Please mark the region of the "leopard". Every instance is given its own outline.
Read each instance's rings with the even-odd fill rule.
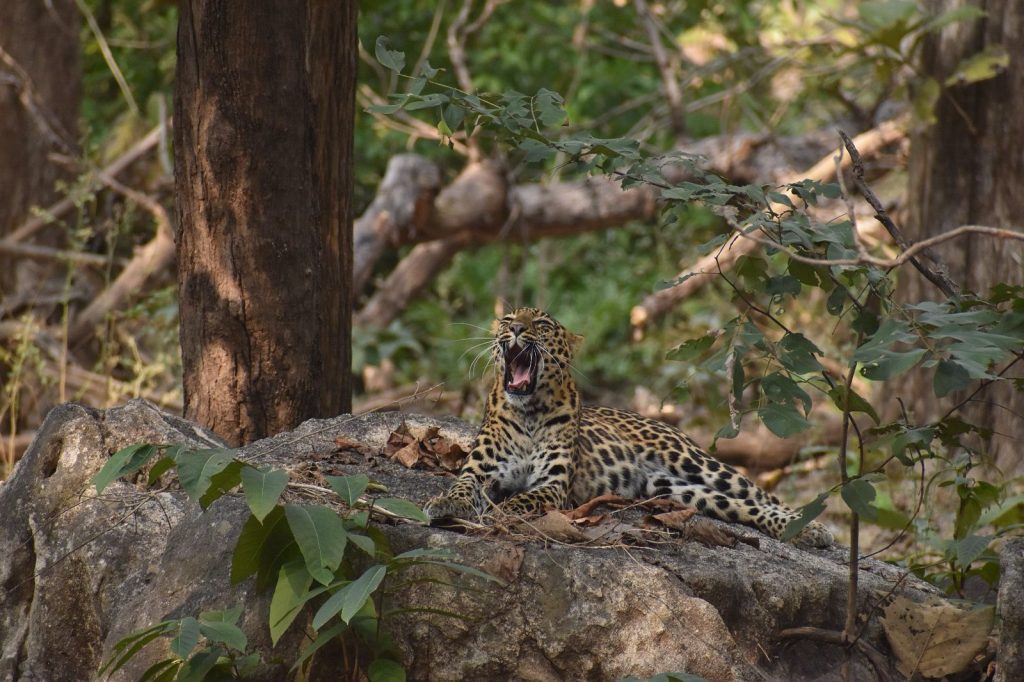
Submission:
[[[499,511],[519,517],[579,505],[603,494],[636,500],[666,497],[718,520],[748,525],[778,540],[799,514],[730,465],[713,458],[690,437],[669,424],[619,408],[583,405],[573,374],[575,358],[584,338],[570,331],[544,310],[523,306],[498,319],[489,352],[494,365],[494,381],[486,399],[483,423],[451,489],[429,501],[423,508],[432,523],[452,518],[490,520]],[[825,525],[812,520],[792,541],[801,546],[828,547],[834,539]]]

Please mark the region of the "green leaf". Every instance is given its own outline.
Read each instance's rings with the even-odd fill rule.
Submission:
[[[852,389],[848,390],[846,386],[842,384],[838,384],[827,392],[834,404],[841,411],[846,410],[847,400],[849,401],[849,412],[860,412],[866,414],[871,417],[877,425],[880,421],[880,417],[870,403]]]
[[[347,625],[339,622],[329,628],[318,633],[317,638],[308,646],[303,650],[293,664],[290,670],[294,670],[298,669],[300,665],[314,654],[318,650],[344,632],[348,629]]]
[[[396,73],[401,73],[405,65],[405,55],[403,52],[389,49],[390,42],[388,38],[382,35],[377,38],[375,44],[375,56],[378,62],[383,66]]]
[[[669,351],[666,356],[668,360],[684,362],[691,361],[700,357],[710,349],[718,337],[717,333],[709,333],[701,337],[694,339],[687,340]]]
[[[800,280],[793,276],[785,275],[781,276],[774,276],[769,278],[765,290],[769,295],[780,295],[789,294],[795,296],[800,294],[802,286]]]
[[[298,561],[292,561],[281,567],[277,583],[271,601],[269,613],[269,623],[272,645],[276,645],[279,639],[295,619],[308,599],[307,594],[313,579],[303,563]]]
[[[174,632],[175,633],[170,645],[171,652],[183,659],[187,658],[197,644],[200,636],[200,629],[198,621],[192,617],[181,618]]]
[[[199,501],[201,507],[205,510],[215,501],[228,492],[238,486],[241,482],[240,474],[245,465],[240,460],[232,459],[223,470],[210,477],[209,485]]]
[[[405,682],[406,678],[405,672],[400,664],[389,659],[377,658],[370,665],[367,670],[367,675],[370,682]]]
[[[369,477],[363,474],[358,474],[349,476],[327,476],[326,479],[330,486],[339,497],[350,507],[355,506],[356,502],[366,489],[370,481]]]
[[[201,682],[206,676],[216,665],[220,657],[226,653],[218,647],[202,649],[190,658],[182,668],[176,678],[177,682]]]
[[[234,451],[228,449],[216,448],[193,451],[182,451],[176,458],[179,481],[191,499],[197,501],[201,499],[209,487],[211,478],[225,469],[233,460]]]
[[[953,74],[948,77],[945,82],[946,86],[964,85],[986,80],[996,77],[1009,66],[1010,58],[1004,45],[990,45],[980,52],[961,61],[956,68]]]
[[[147,479],[147,484],[152,485],[165,473],[175,466],[175,459],[171,456],[165,456],[156,462],[150,470]]]
[[[408,500],[400,498],[376,498],[373,503],[375,506],[398,516],[423,523],[429,523],[429,517],[423,512],[421,508]]]
[[[823,368],[814,356],[822,354],[819,348],[800,333],[787,333],[779,343],[779,362],[793,373],[802,374],[819,371]]]
[[[875,359],[864,363],[860,373],[866,378],[873,380],[885,380],[901,374],[916,365],[925,353],[926,349],[912,349],[904,352],[887,350],[881,351],[877,354]]]
[[[948,25],[962,21],[968,21],[986,16],[986,12],[975,6],[971,5],[962,5],[945,11],[927,21],[922,27],[922,32],[929,32],[936,31]]]
[[[971,535],[955,543],[955,550],[957,561],[962,568],[968,568],[987,548],[992,539],[990,536]]]
[[[775,372],[764,377],[760,383],[761,389],[767,400],[771,403],[787,404],[798,401],[803,404],[805,412],[809,412],[812,406],[811,397],[795,381],[779,372]]]
[[[876,491],[870,482],[861,478],[849,481],[841,490],[841,496],[849,508],[860,516],[870,521],[877,520],[878,510],[872,504],[876,496]]]
[[[316,629],[320,629],[333,617],[340,612],[340,619],[347,624],[351,619],[363,606],[380,584],[386,574],[386,567],[378,564],[370,567],[356,580],[346,585],[332,595],[319,609],[312,620],[312,626]]]
[[[524,139],[517,145],[519,149],[525,152],[525,162],[532,163],[543,162],[555,155],[556,150],[549,145],[539,141],[531,139]]]
[[[781,438],[785,438],[808,429],[811,425],[794,407],[778,404],[771,404],[758,409],[758,416],[768,429]]]
[[[879,352],[896,342],[908,343],[918,340],[917,336],[910,332],[908,324],[904,321],[891,318],[887,318],[881,324],[875,334],[865,341],[854,353],[853,360],[860,362],[873,361]]]
[[[419,75],[428,79],[432,79],[442,70],[431,66],[428,60],[424,60],[420,66],[418,74]]]
[[[542,88],[537,93],[534,99],[535,104],[542,125],[546,127],[553,127],[561,125],[566,120],[566,113],[563,108],[564,104],[564,99],[558,93]]]
[[[118,478],[135,472],[142,468],[157,451],[157,445],[143,443],[127,446],[114,454],[93,478],[91,482],[97,488],[97,493],[101,493],[111,482]]]
[[[179,626],[179,621],[164,621],[157,624],[131,633],[115,643],[111,655],[105,662],[98,672],[100,674],[112,674],[122,667],[143,648],[155,639],[164,635],[173,633]]]
[[[289,525],[305,561],[308,572],[320,583],[326,585],[334,580],[333,573],[339,566],[343,557],[347,539],[347,534],[342,521],[336,512],[322,505],[289,505],[284,506]]]
[[[144,671],[140,677],[138,682],[160,682],[173,680],[176,676],[178,671],[183,664],[182,660],[175,658],[169,658],[158,661]]]
[[[280,496],[287,486],[288,480],[288,475],[285,471],[277,470],[263,471],[247,465],[241,471],[240,476],[246,500],[254,516],[261,522],[275,507]]]
[[[280,565],[275,565],[284,553],[288,546],[293,545],[293,538],[285,517],[284,509],[278,505],[264,519],[262,523],[254,516],[250,516],[245,523],[234,548],[230,578],[232,584],[237,584],[258,571],[264,576],[264,580],[259,582],[265,584],[267,575],[278,570]]]
[[[970,374],[959,364],[951,360],[941,360],[937,365],[934,376],[934,392],[937,397],[943,397],[951,392],[965,388],[970,385],[972,380]]]
[[[207,623],[221,623],[236,624],[241,616],[242,612],[242,607],[233,607],[233,608],[221,610],[211,610],[202,612],[199,617],[200,622]]]
[[[825,501],[828,497],[828,493],[821,493],[810,503],[800,508],[798,517],[788,523],[780,539],[785,542],[790,540],[795,537],[811,522],[823,513],[825,509]]]
[[[376,546],[372,538],[356,533],[349,533],[348,537],[349,541],[360,549],[372,558],[376,557]]]
[[[233,649],[244,653],[247,645],[247,639],[243,632],[235,625],[227,622],[210,622],[200,621],[199,626],[201,632],[208,640],[222,643]]]

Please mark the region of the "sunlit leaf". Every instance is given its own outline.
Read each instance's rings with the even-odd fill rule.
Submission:
[[[277,502],[288,483],[288,475],[285,471],[277,470],[263,471],[254,467],[246,466],[239,472],[246,500],[254,516],[261,522],[277,504]]]

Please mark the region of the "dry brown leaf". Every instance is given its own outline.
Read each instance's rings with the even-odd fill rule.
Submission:
[[[569,517],[573,519],[579,519],[585,517],[590,516],[597,507],[603,504],[618,505],[626,505],[632,502],[630,499],[611,494],[605,494],[594,498],[568,512]]]
[[[393,460],[397,461],[407,468],[413,468],[420,461],[421,455],[419,442],[413,441],[402,448],[396,451],[390,456]]]
[[[926,677],[939,677],[963,671],[987,645],[996,610],[990,606],[964,610],[946,602],[917,603],[903,597],[897,597],[885,609],[881,621],[890,645],[897,657],[897,670],[908,678],[917,672]]]
[[[571,543],[586,542],[589,538],[582,532],[563,514],[556,510],[549,511],[543,516],[537,519],[520,521],[515,530],[528,534],[541,536],[547,539],[565,543]]]
[[[645,524],[649,519],[666,527],[678,530],[684,530],[684,528],[696,513],[696,509],[681,510],[666,512],[652,515],[645,518]]]
[[[338,451],[356,451],[364,456],[368,456],[372,454],[371,448],[364,443],[349,439],[343,436],[339,436],[335,438],[335,446]]]

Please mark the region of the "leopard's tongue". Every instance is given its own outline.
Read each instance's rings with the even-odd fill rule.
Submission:
[[[506,387],[513,390],[520,390],[524,389],[528,386],[530,379],[530,370],[529,363],[525,363],[513,362],[511,369],[511,378]]]

